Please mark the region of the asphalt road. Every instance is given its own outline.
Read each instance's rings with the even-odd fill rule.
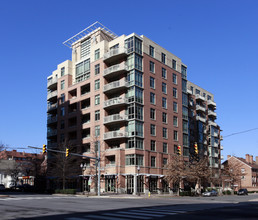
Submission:
[[[88,219],[104,219],[108,220],[127,219],[254,219],[258,220],[258,195],[238,196],[225,196],[208,198],[198,197],[169,197],[169,196],[145,198],[141,197],[131,197],[122,196],[102,197],[68,196],[48,195],[26,194],[10,194],[10,197],[0,197],[0,219],[61,219],[73,220]]]

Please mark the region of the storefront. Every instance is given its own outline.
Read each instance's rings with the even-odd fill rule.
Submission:
[[[117,175],[105,175],[105,192],[116,192],[117,182]]]

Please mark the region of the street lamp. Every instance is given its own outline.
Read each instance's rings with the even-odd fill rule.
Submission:
[[[140,196],[140,180],[139,176],[140,166],[137,166],[137,171],[138,173],[137,178],[138,182],[137,180],[137,186],[138,196]]]

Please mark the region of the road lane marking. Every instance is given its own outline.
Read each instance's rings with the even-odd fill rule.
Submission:
[[[151,214],[152,213],[147,214],[145,210],[145,213],[141,213],[141,210],[140,212],[136,210],[130,210],[130,212],[124,211],[120,211],[116,213],[127,214],[133,215],[132,214],[140,215],[141,216],[142,215],[143,216],[158,217],[163,217],[166,215]],[[135,213],[132,212],[137,212]]]
[[[111,217],[100,215],[88,215],[83,217],[88,218],[99,219],[110,220],[124,220],[121,218]]]
[[[135,219],[152,219],[149,217],[137,216],[131,215],[129,216],[124,214],[123,216],[123,214],[119,214],[115,213],[114,214],[110,213],[105,213],[104,215],[114,216],[126,218]]]

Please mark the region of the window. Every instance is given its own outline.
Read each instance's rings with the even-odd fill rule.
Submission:
[[[150,77],[150,88],[156,89],[155,88],[155,79],[152,77]]]
[[[178,117],[177,116],[173,116],[173,126],[178,127]]]
[[[177,84],[177,76],[174,72],[173,74],[173,83],[176,84]]]
[[[95,105],[99,105],[100,103],[100,95],[98,94],[99,95],[95,95]]]
[[[151,156],[151,167],[156,167],[156,157],[155,156]]]
[[[163,158],[163,166],[166,166],[168,162],[168,159],[167,158]]]
[[[99,121],[100,119],[100,110],[96,110],[98,111],[95,111],[95,121]]]
[[[196,95],[200,95],[200,90],[199,89],[195,89],[195,93]]]
[[[65,101],[65,94],[63,94],[65,93],[61,94],[61,101],[60,99],[62,105]]]
[[[162,107],[166,109],[167,109],[167,98],[163,97],[162,98]]]
[[[174,130],[174,140],[177,141],[178,141],[178,131]]]
[[[156,141],[155,140],[151,140],[151,151],[156,151]]]
[[[151,92],[150,95],[150,102],[151,104],[155,104],[155,94]]]
[[[100,135],[100,126],[95,126],[95,137],[101,136]]]
[[[143,155],[131,154],[127,155],[126,156],[126,165],[136,165],[143,166]]]
[[[65,67],[62,67],[61,70],[61,77],[65,75]]]
[[[98,75],[100,72],[100,64],[96,64],[95,67],[95,75]]]
[[[98,60],[100,57],[100,49],[96,49],[98,50],[95,50],[95,60]]]
[[[153,48],[150,44],[149,49],[149,55],[153,57],[154,57],[154,46]]]
[[[166,79],[167,77],[167,72],[165,68],[162,68],[162,78]]]
[[[177,88],[173,88],[173,97],[176,98],[177,98]]]
[[[167,94],[167,87],[166,83],[162,82],[162,92],[165,94]]]
[[[95,80],[95,90],[99,90],[100,88],[100,79],[96,79],[98,80]]]
[[[161,53],[161,59],[162,63],[164,63],[165,65],[166,61],[166,55],[163,53]]]
[[[154,62],[150,61],[150,72],[155,73],[155,66]]]
[[[88,39],[82,42],[81,45],[81,58],[83,58],[89,55],[90,55],[91,38],[88,38]]]
[[[152,136],[155,136],[156,134],[156,126],[152,124],[150,126],[150,132]]]
[[[60,111],[60,115],[63,116],[65,115],[65,107],[61,107]]]
[[[163,133],[162,131],[163,138],[167,139],[167,128],[164,128],[163,126]]]
[[[172,62],[172,68],[176,70],[176,60],[173,59]]]
[[[90,59],[88,59],[76,65],[76,74],[75,72],[76,78],[76,83],[86,80],[90,77]]]
[[[162,113],[162,121],[163,123],[167,123],[167,113],[163,112]]]
[[[61,83],[61,89],[62,91],[65,87],[65,80],[62,80]]]
[[[155,109],[151,108],[150,111],[150,118],[154,120],[155,120],[156,116],[155,118]]]
[[[163,153],[167,153],[168,148],[167,145],[168,147],[167,143],[164,142],[163,145]]]
[[[178,111],[177,102],[173,102],[173,111],[177,113]]]

